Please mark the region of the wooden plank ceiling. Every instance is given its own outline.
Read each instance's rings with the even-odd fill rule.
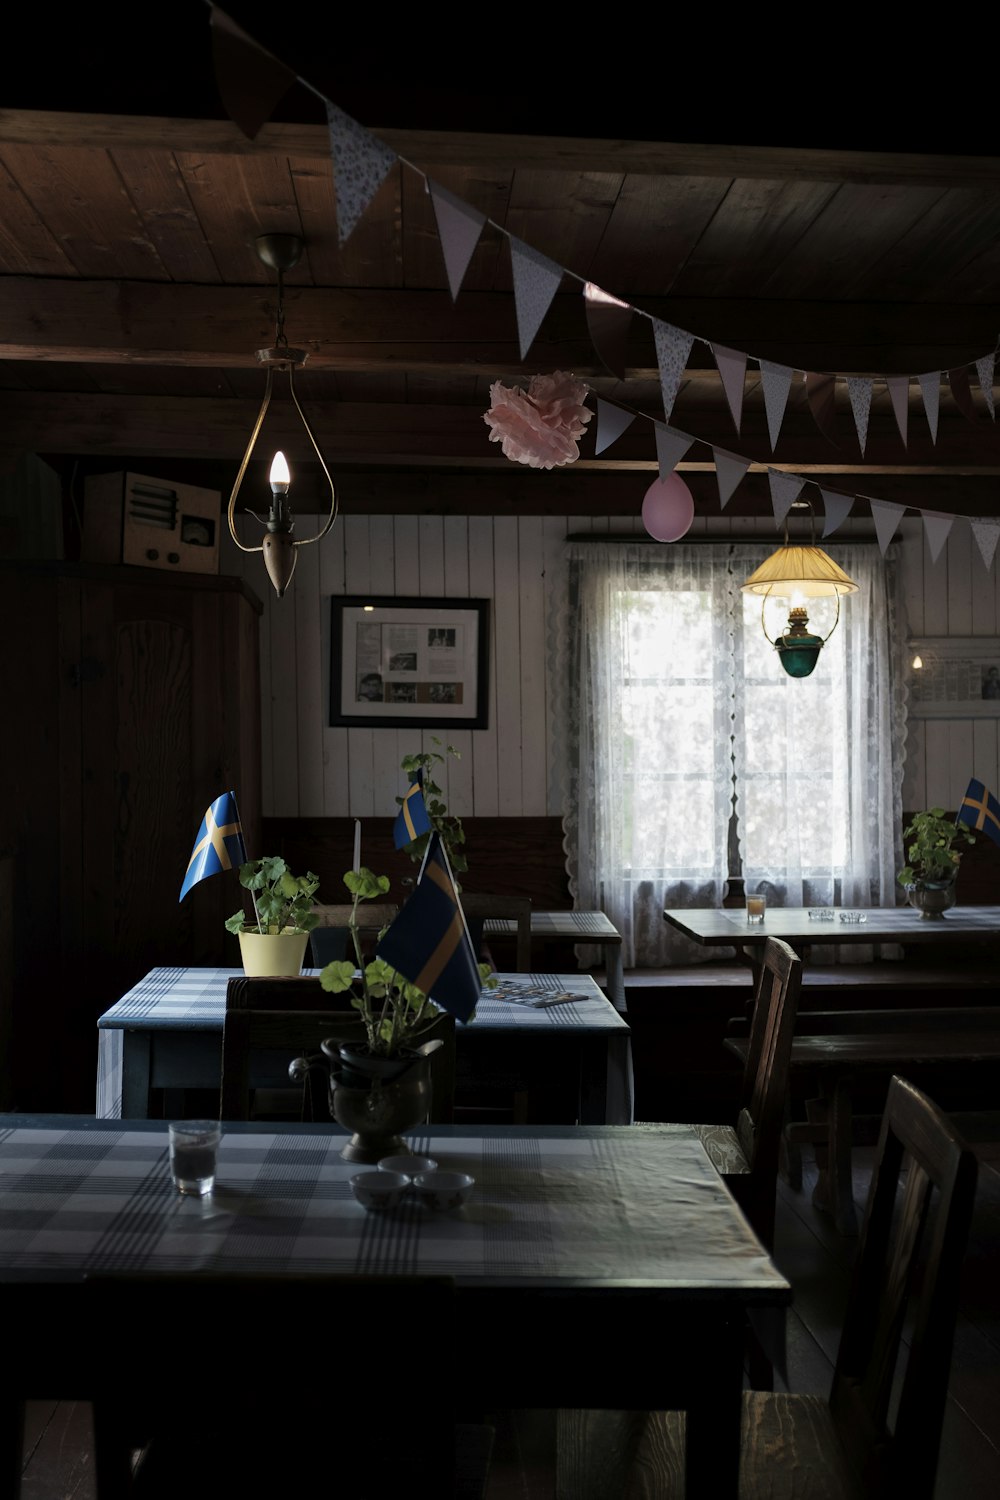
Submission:
[[[261,233],[296,233],[306,249],[286,280],[286,335],[310,355],[296,386],[336,480],[343,510],[636,514],[656,463],[652,424],[641,419],[598,457],[592,420],[577,463],[544,473],[505,460],[483,420],[493,381],[525,385],[533,374],[571,370],[599,397],[663,419],[650,316],[698,334],[670,422],[698,439],[682,466],[702,514],[720,513],[710,444],[754,461],[727,514],[771,514],[765,466],[786,467],[836,489],[963,515],[995,515],[1000,439],[972,373],[973,421],[956,405],[946,374],[995,349],[1000,323],[1000,161],[979,154],[793,144],[695,143],[557,129],[569,116],[536,111],[527,129],[485,131],[474,103],[445,94],[396,99],[396,119],[381,114],[386,94],[314,62],[306,39],[231,4],[229,12],[312,86],[296,82],[253,141],[225,117],[211,71],[209,7],[197,2],[169,8],[160,78],[185,59],[191,85],[182,93],[120,87],[86,64],[86,39],[65,37],[64,67],[31,68],[5,89],[0,131],[0,464],[30,449],[72,476],[121,467],[230,490],[264,387],[253,351],[274,341],[275,283],[253,248]],[[323,98],[339,103],[407,160],[395,167],[342,249]],[[909,445],[900,440],[884,381],[876,379],[865,455],[854,431],[845,376],[944,372],[937,442],[932,442],[918,381],[909,383]],[[519,355],[508,236],[515,236],[567,269],[527,359]],[[424,172],[489,217],[456,302],[451,300]],[[622,381],[603,367],[588,334],[581,284],[588,279],[635,307]],[[298,468],[294,508],[310,510],[321,495],[295,413],[276,397],[260,452],[282,445]],[[750,353],[741,432],[737,433],[705,339]],[[770,445],[756,356],[796,369],[777,449]],[[804,371],[836,372],[837,444],[820,433],[807,402]],[[246,485],[259,504],[264,458]]]

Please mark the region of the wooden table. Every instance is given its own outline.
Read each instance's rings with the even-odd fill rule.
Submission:
[[[473,1022],[457,1026],[457,1045],[488,1082],[492,1054],[508,1051],[514,1041],[527,1061],[554,1052],[564,1068],[577,1068],[579,1083],[579,1117],[582,1123],[630,1124],[634,1117],[630,1027],[589,974],[566,974],[500,975],[501,991],[483,993]],[[156,968],[98,1019],[99,1038],[96,1113],[100,1118],[148,1118],[151,1090],[219,1089],[227,981],[242,974],[240,969]],[[580,1000],[536,1008],[496,997],[528,984],[550,993],[565,991],[584,997]],[[287,1076],[275,1073],[272,1059],[270,1071],[251,1074],[251,1088],[289,1087]]]
[[[603,948],[606,970],[606,991],[613,1004],[623,1014],[626,1010],[621,934],[603,911],[572,910],[542,911],[531,910],[531,942],[569,941],[578,944],[595,944]],[[516,920],[489,918],[484,923],[484,935],[512,936],[516,934]]]
[[[452,1276],[468,1339],[453,1361],[459,1397],[489,1407],[672,1409],[687,1411],[687,1495],[737,1497],[745,1321],[749,1309],[778,1313],[791,1302],[791,1289],[750,1229],[689,1125],[610,1127],[429,1127],[407,1135],[412,1148],[472,1174],[477,1184],[466,1206],[453,1214],[428,1214],[415,1203],[374,1219],[356,1203],[347,1184],[356,1168],[339,1157],[346,1134],[336,1126],[224,1125],[214,1192],[209,1200],[181,1199],[170,1180],[165,1123],[10,1115],[0,1131],[0,1282],[80,1281],[85,1274],[111,1270],[173,1279],[204,1271],[233,1276],[262,1269],[289,1277],[343,1273]],[[105,1336],[120,1347],[123,1371],[154,1351],[145,1331],[109,1324]]]

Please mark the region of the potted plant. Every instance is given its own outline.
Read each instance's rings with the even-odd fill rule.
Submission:
[[[438,832],[444,845],[453,874],[457,876],[467,870],[468,866],[464,851],[465,835],[461,819],[449,813],[443,798],[443,791],[434,778],[434,767],[445,763],[447,756],[460,760],[460,752],[448,744],[443,755],[439,750],[425,751],[404,756],[400,766],[413,781],[420,777],[425,805],[432,831]],[[431,832],[425,832],[404,846],[411,859],[418,864],[423,858]],[[435,736],[431,736],[432,743],[438,747],[442,742]],[[397,804],[402,805],[404,798],[396,796]]]
[[[955,904],[957,875],[962,854],[959,844],[974,844],[976,840],[966,824],[956,823],[941,807],[934,807],[914,815],[903,836],[907,863],[896,878],[906,891],[908,901],[926,918],[939,918]]]
[[[252,898],[256,922],[249,922],[242,909],[225,921],[226,930],[238,936],[244,970],[250,976],[298,975],[302,969],[309,933],[320,922],[312,907],[320,880],[310,871],[303,877],[293,875],[280,855],[246,861],[239,869],[240,884],[249,891]]]

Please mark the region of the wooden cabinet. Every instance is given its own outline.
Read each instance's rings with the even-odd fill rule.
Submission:
[[[13,1081],[17,1108],[93,1112],[98,1016],[154,965],[239,965],[238,950],[222,924],[242,903],[235,872],[201,881],[179,904],[180,885],[203,813],[219,792],[235,789],[249,852],[259,850],[260,784],[259,601],[240,579],[98,565],[26,563],[0,566],[13,637],[8,676],[8,712],[2,736],[5,797],[0,845],[14,855],[13,926]]]

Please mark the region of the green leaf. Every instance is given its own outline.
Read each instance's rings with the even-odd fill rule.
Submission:
[[[227,931],[231,933],[237,933],[243,929],[246,921],[245,914],[242,909],[227,919],[224,924]]]
[[[319,975],[321,986],[325,991],[332,993],[340,993],[350,990],[354,980],[354,965],[347,960],[330,962],[322,969]]]

